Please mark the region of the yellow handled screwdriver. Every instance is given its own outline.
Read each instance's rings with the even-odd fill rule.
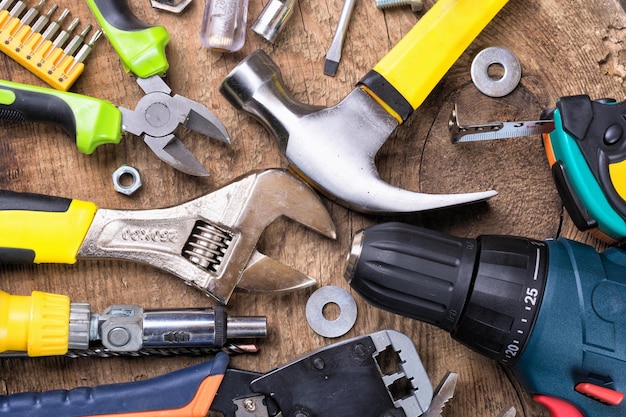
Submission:
[[[131,356],[188,354],[192,355],[211,354],[222,350],[228,353],[250,353],[258,351],[252,339],[265,338],[267,333],[266,318],[261,316],[229,317],[222,306],[211,308],[190,308],[155,310],[145,310],[139,306],[130,304],[111,305],[101,314],[91,312],[89,303],[72,303],[68,296],[35,291],[29,296],[12,295],[0,290],[0,357],[15,356],[28,356],[33,357],[63,355],[72,357],[91,356]]]

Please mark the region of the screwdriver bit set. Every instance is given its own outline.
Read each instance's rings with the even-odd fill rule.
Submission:
[[[80,22],[78,18],[73,19],[67,26],[62,26],[70,13],[69,8],[57,13],[58,5],[52,5],[45,13],[41,11],[46,0],[39,0],[36,6],[29,8],[23,1],[5,0],[0,0],[0,50],[19,63],[54,88],[65,91],[69,89],[82,73],[84,69],[84,61],[91,51],[95,43],[103,34],[99,29],[86,41],[88,35],[92,28],[90,24],[86,25],[79,33],[73,34]]]

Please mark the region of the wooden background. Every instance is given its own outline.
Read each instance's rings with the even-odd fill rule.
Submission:
[[[353,234],[363,227],[394,219],[468,237],[490,233],[514,234],[540,239],[563,236],[583,241],[602,249],[603,245],[586,234],[578,232],[561,205],[538,137],[451,146],[445,125],[453,102],[458,102],[461,122],[534,119],[561,95],[585,93],[594,98],[607,97],[624,98],[624,41],[626,17],[616,0],[511,0],[453,67],[422,106],[387,141],[377,158],[382,177],[396,185],[421,192],[448,193],[496,189],[500,195],[483,204],[390,218],[363,215],[324,200],[337,228],[337,241],[331,241],[288,220],[279,220],[261,237],[260,250],[317,278],[319,286],[331,284],[349,288],[342,277]],[[359,0],[356,5],[336,78],[323,75],[323,62],[343,4],[342,0],[300,0],[288,24],[273,46],[248,29],[245,47],[235,54],[218,54],[203,48],[198,39],[204,3],[196,0],[181,16],[152,9],[148,0],[132,0],[129,6],[145,22],[165,25],[172,37],[167,53],[171,66],[167,80],[173,91],[206,104],[224,123],[234,141],[230,147],[192,134],[182,140],[212,173],[208,180],[189,177],[160,162],[138,138],[128,136],[119,146],[106,145],[90,156],[79,154],[70,138],[54,127],[23,123],[0,122],[0,188],[50,194],[95,202],[105,208],[142,209],[174,205],[208,192],[251,170],[287,166],[272,136],[250,117],[235,111],[218,92],[219,83],[240,60],[259,47],[267,51],[281,68],[286,84],[301,102],[332,106],[351,91],[356,83],[421,17],[407,8],[379,11],[372,0]],[[213,301],[172,276],[151,267],[105,260],[80,262],[75,265],[1,266],[0,289],[25,296],[35,289],[69,295],[74,302],[90,302],[94,311],[102,312],[109,304],[132,303],[148,308],[213,306]],[[520,416],[547,416],[547,411],[533,402],[504,368],[460,345],[439,329],[371,308],[355,295],[359,310],[356,325],[344,339],[390,327],[412,336],[434,386],[448,369],[460,373],[460,384],[444,415],[448,417],[493,417],[508,404],[516,405]],[[78,358],[0,359],[0,394],[140,380],[168,372],[203,360],[189,357],[153,358]],[[265,372],[313,349],[338,341],[317,336],[306,324],[304,310],[312,289],[287,295],[235,294],[228,307],[231,315],[268,315],[269,333],[258,354],[232,358],[232,366]],[[87,61],[87,69],[71,90],[107,100],[132,109],[143,94],[130,75],[125,72],[107,40],[102,38]],[[469,74],[472,59],[482,48],[498,45],[511,49],[521,61],[523,76],[518,89],[503,99],[488,98],[476,91]],[[121,196],[112,189],[111,174],[123,162],[140,168],[145,186],[132,197]],[[43,86],[42,82],[3,54],[0,58],[0,76],[4,79]],[[85,23],[94,21],[83,2],[58,0],[59,7],[67,7]],[[248,28],[261,12],[264,2],[250,1]],[[435,2],[426,0],[425,10]]]

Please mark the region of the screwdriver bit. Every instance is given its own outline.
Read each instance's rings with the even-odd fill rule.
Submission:
[[[33,52],[37,52],[42,45],[46,41],[51,39],[58,31],[61,27],[63,20],[70,14],[70,10],[66,8],[63,11],[60,17],[56,20],[51,23],[50,24],[43,33],[41,39],[33,49]]]
[[[39,17],[35,22],[31,28],[31,31],[26,39],[22,43],[22,45],[26,45],[31,40],[33,36],[41,32],[46,25],[49,21],[51,16],[59,7],[55,4],[50,8],[48,12],[43,15],[39,16]]]
[[[74,37],[67,45],[64,49],[62,55],[56,60],[55,65],[59,65],[67,56],[73,55],[84,41],[85,38],[92,28],[92,24],[88,24],[79,34],[74,36]]]
[[[9,12],[9,14],[8,18],[4,24],[0,27],[0,30],[3,30],[12,19],[19,16],[26,9],[26,5],[21,1],[18,1]]]
[[[80,22],[79,18],[74,18],[70,24],[67,28],[62,30],[53,41],[51,46],[44,56],[44,59],[48,59],[53,52],[58,48],[62,48],[65,43],[69,38],[72,31],[77,27]]]
[[[76,55],[74,61],[71,66],[67,69],[66,74],[70,74],[78,64],[83,62],[91,52],[95,43],[99,40],[103,33],[102,30],[98,30],[91,38],[88,43],[84,44]]]

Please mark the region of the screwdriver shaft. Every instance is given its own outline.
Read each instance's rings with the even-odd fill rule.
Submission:
[[[338,23],[335,34],[327,53],[324,68],[324,74],[326,75],[335,76],[339,62],[341,58],[343,44],[346,36],[349,24],[356,0],[345,0]]]

